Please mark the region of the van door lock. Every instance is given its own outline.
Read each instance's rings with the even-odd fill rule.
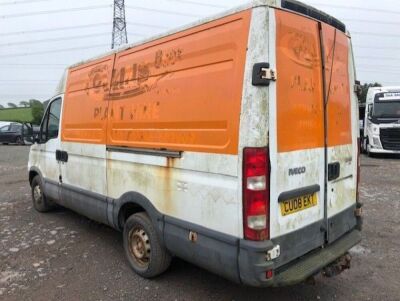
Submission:
[[[257,86],[269,86],[271,80],[272,81],[276,81],[277,79],[277,75],[276,70],[270,68],[270,64],[268,63],[256,63],[253,67],[252,81],[252,85]]]

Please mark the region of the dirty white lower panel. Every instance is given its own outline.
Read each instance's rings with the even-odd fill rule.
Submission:
[[[270,231],[271,239],[300,229],[306,226],[321,220],[324,218],[324,148],[315,148],[317,149],[304,150],[285,153],[272,153],[271,160],[270,217]],[[317,206],[286,216],[282,216],[278,199],[279,195],[284,192],[306,187],[312,185],[320,185],[320,190],[317,194],[318,202]],[[289,168],[300,167],[305,167],[305,173],[289,176]]]
[[[327,207],[328,219],[355,204],[356,200],[356,183],[357,179],[356,175],[357,171],[357,158],[353,147],[351,144],[345,145],[328,148],[328,154],[329,162],[340,162],[340,174],[339,178],[328,182],[327,191]]]
[[[108,151],[107,156],[107,173],[108,195],[116,200],[123,194],[129,191],[134,191],[140,193],[150,200],[157,210],[164,214],[189,222],[194,223],[230,235],[238,236],[242,228],[237,216],[237,208],[241,203],[237,196],[237,176],[218,174],[216,168],[212,165],[218,166],[221,161],[230,166],[220,166],[223,171],[233,168],[237,169],[237,156],[217,155],[207,155],[184,153],[184,158],[169,158]],[[195,170],[197,166],[209,166],[209,172]],[[221,160],[221,156],[226,158]],[[193,159],[197,161],[196,165]]]
[[[106,175],[106,158],[105,160],[106,149],[105,145],[92,144],[68,142],[61,142],[62,150],[68,153],[68,163],[61,163],[61,172],[63,183],[71,185],[93,192],[104,195],[107,195]]]
[[[30,147],[29,160],[29,168],[32,167],[39,169],[42,174],[42,176],[50,180],[57,182],[59,181],[60,169],[59,163],[57,162],[55,154],[57,149],[59,149],[60,142],[59,138],[49,140],[47,143],[39,144],[34,144]]]

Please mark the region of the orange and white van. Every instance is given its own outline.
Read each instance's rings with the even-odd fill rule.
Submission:
[[[355,91],[355,71],[350,36],[341,22],[313,8],[292,0],[260,0],[191,25],[126,47],[69,67],[48,107],[42,122],[40,136],[31,148],[29,160],[29,177],[35,209],[46,212],[56,203],[123,232],[124,246],[129,263],[139,275],[152,278],[168,268],[172,256],[176,256],[236,282],[254,286],[276,286],[298,283],[322,271],[329,276],[349,267],[348,250],[360,241],[361,206],[358,200],[358,106]]]

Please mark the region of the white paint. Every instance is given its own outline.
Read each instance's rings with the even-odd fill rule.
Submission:
[[[238,223],[238,236],[243,238],[243,217],[242,194],[242,168],[243,148],[248,147],[264,147],[268,145],[268,88],[264,87],[256,87],[251,84],[253,68],[254,64],[268,61],[269,53],[269,37],[268,33],[269,25],[269,12],[267,7],[258,7],[253,9],[252,13],[248,43],[248,49],[246,58],[245,73],[243,85],[241,113],[240,118],[239,143],[237,171],[238,176],[237,189],[237,199],[239,200],[236,214]]]
[[[106,146],[98,144],[77,143],[71,142],[62,142],[61,144],[62,150],[68,152],[68,162],[60,164],[63,183],[67,184],[104,195],[107,195],[106,184]]]
[[[60,173],[60,164],[56,160],[56,150],[60,148],[61,140],[61,116],[60,118],[60,129],[57,138],[50,139],[45,143],[40,144],[36,144],[31,145],[30,149],[28,165],[28,171],[32,167],[38,168],[41,172],[43,177],[58,182]],[[52,102],[59,98],[63,99],[63,95],[57,95],[51,99],[49,103],[48,108],[50,108]],[[62,107],[61,109],[61,115],[62,117]]]

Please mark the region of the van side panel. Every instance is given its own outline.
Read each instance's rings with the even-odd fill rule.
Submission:
[[[237,215],[241,202],[238,191],[238,135],[245,62],[251,11],[245,11],[205,24],[146,45],[127,50],[117,55],[115,67],[117,71],[113,81],[110,102],[113,114],[109,116],[107,159],[107,184],[108,196],[118,201],[123,194],[129,191],[135,191],[147,198],[160,213],[183,222],[193,224],[236,237],[240,237],[242,229],[241,216]],[[178,158],[134,152],[139,148],[164,148],[183,151]],[[112,147],[121,145],[129,147],[124,149]],[[186,241],[186,237],[179,237]]]
[[[241,105],[242,87],[250,18],[250,11],[244,11],[149,43],[126,50],[116,55],[115,67],[110,96],[110,108],[107,145],[141,148],[151,148],[214,153],[237,154],[238,148],[239,117]]]
[[[64,100],[62,126],[62,141],[87,143],[106,144],[106,127],[108,112],[108,97],[114,60],[114,55],[110,55],[101,59],[85,64],[74,67],[69,70],[65,95]]]

